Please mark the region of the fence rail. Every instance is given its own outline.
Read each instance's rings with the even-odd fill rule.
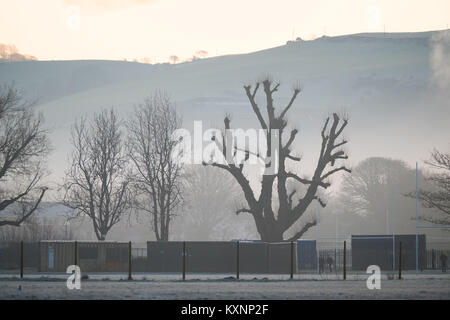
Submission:
[[[362,253],[358,243],[350,240],[328,241],[313,240],[301,242],[267,243],[258,241],[204,242],[197,241],[189,242],[149,242],[145,243],[76,241],[7,242],[0,243],[0,273],[17,273],[21,276],[34,272],[65,272],[69,265],[78,264],[83,272],[104,272],[127,273],[130,280],[132,273],[181,273],[184,279],[188,273],[207,273],[234,274],[238,279],[241,274],[281,274],[290,275],[306,273],[335,274],[346,277],[347,272],[359,272],[365,270],[361,265],[361,257],[367,257],[367,251]],[[365,268],[378,258],[383,271],[399,271],[400,262],[404,270],[413,270],[410,261],[415,260],[415,249],[403,241],[403,249],[400,258],[398,246],[393,250],[388,246],[379,246],[379,252],[375,254],[373,248],[369,248],[370,259],[364,262]],[[449,241],[429,242],[422,249],[420,271],[447,272],[446,260],[450,255],[450,238]],[[358,265],[354,264],[356,258]]]

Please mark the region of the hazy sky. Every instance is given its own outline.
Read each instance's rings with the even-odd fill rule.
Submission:
[[[438,30],[447,28],[450,23],[450,0],[286,0],[97,0],[0,0],[0,43],[17,45],[21,53],[34,55],[41,60],[82,59],[110,59],[117,60],[149,57],[153,62],[167,61],[169,56],[176,55],[183,59],[190,58],[197,50],[206,50],[210,56],[254,51],[283,44],[293,36],[308,39],[317,36],[382,31],[385,26],[387,32]]]

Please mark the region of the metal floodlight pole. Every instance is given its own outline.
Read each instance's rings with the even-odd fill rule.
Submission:
[[[335,248],[336,250],[338,239],[338,213],[336,210],[335,215]]]

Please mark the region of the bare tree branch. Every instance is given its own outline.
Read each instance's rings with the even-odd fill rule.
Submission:
[[[40,114],[36,115],[33,111],[31,103],[27,102],[19,91],[12,86],[2,86],[0,90],[0,216],[0,226],[19,226],[36,211],[47,189],[45,186],[40,185],[42,179],[46,174],[44,166],[47,156],[51,148],[47,135],[47,131],[43,129],[43,119]]]
[[[301,230],[300,230],[287,240],[288,241],[294,241],[299,239],[312,227],[316,225],[317,225],[317,221],[315,219],[314,221],[306,223],[302,228]]]
[[[81,118],[72,128],[72,139],[73,151],[70,161],[70,166],[66,172],[66,176],[62,188],[64,193],[61,202],[66,206],[75,210],[75,215],[85,215],[90,218],[98,240],[104,240],[112,227],[117,224],[130,209],[132,204],[128,171],[127,160],[124,150],[124,144],[120,127],[120,123],[115,113],[113,109],[102,111],[94,116],[90,122],[85,118]]]
[[[176,111],[175,107],[167,93],[157,91],[149,98],[145,100],[144,104],[137,108],[132,118],[127,124],[129,134],[128,141],[128,153],[134,166],[135,172],[132,178],[136,207],[150,215],[153,230],[158,241],[169,241],[170,224],[175,216],[175,211],[182,201],[181,181],[182,167],[175,152],[180,141],[172,139],[172,133],[181,126],[181,120]],[[228,119],[224,118],[226,124]]]

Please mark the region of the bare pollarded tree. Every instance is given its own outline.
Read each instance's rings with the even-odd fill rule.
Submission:
[[[231,140],[226,138],[227,132],[230,128],[230,119],[227,115],[224,120],[225,131],[221,137],[213,136],[212,138],[217,144],[226,161],[222,163],[215,161],[205,162],[204,165],[211,165],[228,171],[236,180],[242,189],[247,203],[246,207],[239,209],[237,213],[246,212],[253,216],[257,230],[263,241],[274,242],[300,239],[304,233],[317,224],[316,219],[306,222],[300,229],[287,239],[284,238],[284,233],[299,220],[306,211],[309,205],[315,200],[325,207],[325,202],[318,195],[318,188],[327,188],[331,185],[327,178],[340,171],[351,171],[344,166],[327,169],[335,166],[338,160],[349,158],[341,148],[348,142],[344,139],[337,141],[347,124],[347,119],[342,119],[334,112],[332,119],[327,118],[321,132],[322,140],[318,161],[312,178],[308,179],[288,170],[286,166],[286,161],[300,162],[302,158],[292,155],[292,145],[298,132],[295,128],[291,130],[286,141],[283,141],[284,131],[287,126],[286,115],[300,92],[300,88],[295,88],[289,102],[277,116],[272,95],[279,89],[279,83],[273,83],[270,79],[266,79],[261,82],[257,82],[254,88],[249,84],[243,87],[262,129],[266,132],[266,143],[265,154],[255,154],[268,166],[274,165],[268,161],[278,152],[277,173],[266,173],[262,175],[259,196],[257,197],[243,171],[245,163],[250,157],[251,149],[238,150]],[[264,116],[256,101],[256,95],[261,85],[265,93],[266,109],[267,116]],[[298,190],[294,189],[289,191],[287,187],[289,180],[308,186],[302,195],[297,194]],[[273,131],[277,131],[278,151],[273,147],[271,137]],[[245,153],[244,161],[239,161],[237,156],[240,151]],[[278,209],[274,209],[274,203],[278,201]]]
[[[48,187],[42,185],[42,180],[46,173],[45,166],[46,158],[50,150],[50,145],[46,131],[43,127],[43,117],[34,113],[31,105],[24,99],[23,94],[11,86],[2,86],[0,90],[0,217],[0,226],[19,226],[35,213],[43,198]]]
[[[62,187],[64,194],[62,202],[65,206],[74,209],[75,216],[85,215],[89,217],[92,221],[94,231],[98,240],[104,240],[111,228],[121,220],[131,208],[131,198],[127,159],[124,147],[124,141],[120,127],[120,123],[115,112],[111,109],[102,111],[94,116],[90,122],[84,116],[72,127],[72,140],[73,150],[70,161],[70,166],[67,171],[64,183]]]
[[[166,93],[158,91],[145,100],[143,104],[137,107],[133,115],[127,124],[128,134],[128,145],[129,155],[134,166],[133,186],[136,208],[148,214],[150,218],[152,228],[158,241],[169,241],[170,224],[176,209],[182,199],[181,195],[180,180],[182,167],[174,154],[179,141],[172,138],[174,131],[180,127],[181,121],[172,102]]]

